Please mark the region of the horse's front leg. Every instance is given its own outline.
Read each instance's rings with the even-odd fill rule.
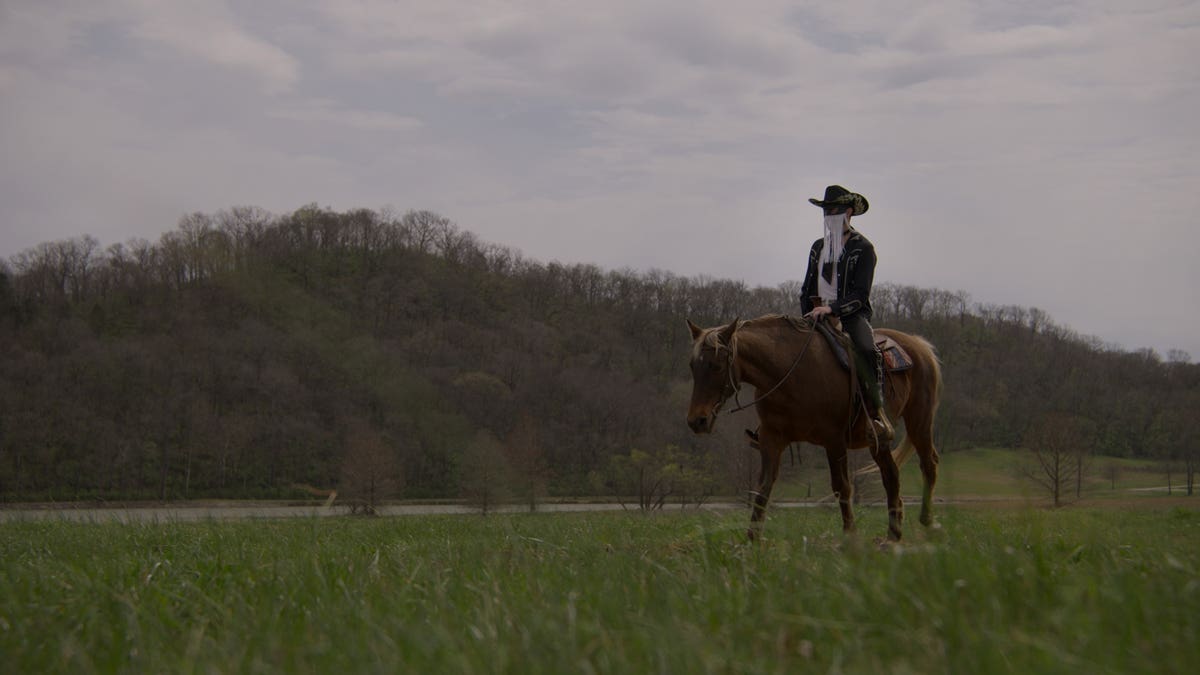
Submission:
[[[750,526],[747,533],[749,539],[754,540],[761,532],[770,495],[779,473],[782,451],[785,444],[769,433],[760,433],[758,447],[760,455],[760,471],[758,489],[754,492]]]
[[[853,485],[850,476],[847,448],[843,445],[826,447],[827,458],[831,477],[831,487],[835,496],[838,500],[843,520],[843,531],[849,533],[855,530],[855,520],[852,507]]]

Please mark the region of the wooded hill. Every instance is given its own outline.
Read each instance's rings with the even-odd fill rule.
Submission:
[[[339,211],[309,206],[279,217],[253,207],[189,216],[156,243],[140,240],[104,248],[91,236],[43,244],[0,263],[0,497],[5,501],[32,500],[290,496],[308,487],[349,489],[409,498],[461,496],[503,482],[512,494],[587,494],[628,489],[628,481],[646,480],[647,461],[677,467],[672,480],[704,483],[696,492],[734,493],[747,473],[741,419],[725,420],[714,437],[694,437],[684,423],[689,388],[687,317],[704,326],[775,312],[799,313],[799,282],[757,289],[735,281],[534,261],[505,246],[486,243],[432,212]],[[977,304],[964,294],[881,283],[874,291],[875,325],[921,333],[937,346],[945,369],[945,394],[936,431],[942,452],[977,446],[1016,447],[1046,415],[1071,416],[1097,454],[1195,461],[1198,443],[1193,418],[1200,406],[1200,368],[1183,353],[1126,352],[1076,334],[1037,309]]]

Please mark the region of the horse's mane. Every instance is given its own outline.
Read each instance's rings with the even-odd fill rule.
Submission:
[[[806,317],[776,313],[772,313],[744,321],[739,331],[746,328],[765,330],[776,329],[785,329],[792,331],[807,332],[814,328],[814,321]]]
[[[804,322],[807,320],[779,313],[773,313],[747,320],[742,322],[743,326],[768,327],[785,324],[790,324],[795,325],[791,322]]]
[[[693,358],[697,356],[702,348],[707,347],[719,352],[723,348],[731,348],[736,355],[738,338],[747,329],[756,330],[787,329],[791,331],[807,331],[812,329],[814,324],[811,319],[778,313],[773,313],[746,320],[737,320],[738,328],[734,336],[734,345],[723,345],[719,339],[720,333],[731,324],[726,324],[708,329],[702,337],[694,344]]]
[[[722,344],[719,339],[719,335],[721,331],[725,326],[720,326],[708,329],[696,343],[693,348],[692,358],[694,359],[698,357],[703,347],[707,346],[719,353],[722,348],[729,348]]]

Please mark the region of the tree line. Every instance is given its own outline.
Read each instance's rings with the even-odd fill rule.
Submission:
[[[250,207],[187,216],[156,242],[136,240],[104,247],[92,236],[44,243],[0,263],[0,499],[33,500],[295,496],[335,487],[368,494],[416,498],[476,495],[487,500],[496,485],[533,504],[540,495],[632,493],[636,484],[693,496],[740,491],[747,481],[749,458],[735,418],[714,437],[694,437],[682,422],[689,390],[687,317],[705,326],[773,312],[799,313],[799,281],[752,288],[739,281],[531,260],[512,248],[485,242],[431,211],[333,210],[310,205],[280,216]],[[881,283],[874,292],[875,324],[923,334],[938,347],[947,383],[936,432],[942,451],[981,446],[1018,447],[1043,428],[1046,416],[1068,417],[1088,434],[1090,451],[1106,455],[1168,459],[1194,472],[1197,442],[1189,417],[1200,405],[1200,368],[1183,352],[1124,351],[1060,326],[1039,309],[974,303],[965,293]]]

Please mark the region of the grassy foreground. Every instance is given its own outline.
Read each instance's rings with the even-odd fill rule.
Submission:
[[[993,510],[943,507],[940,529],[925,532],[910,514],[904,545],[881,551],[872,541],[885,527],[881,509],[860,509],[860,535],[843,539],[838,516],[830,509],[775,510],[761,545],[742,543],[745,514],[618,513],[139,524],[0,523],[0,658],[9,672],[655,672],[1070,673],[1191,672],[1200,659],[1200,511],[1192,509]]]

